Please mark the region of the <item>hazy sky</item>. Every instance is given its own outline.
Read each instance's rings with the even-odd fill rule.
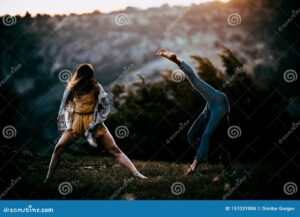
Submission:
[[[7,14],[14,15],[19,14],[24,15],[28,11],[33,15],[38,13],[57,14],[82,13],[87,12],[91,12],[97,9],[103,12],[109,12],[115,10],[123,9],[128,6],[143,8],[155,7],[167,3],[170,5],[189,5],[192,3],[200,3],[207,2],[213,0],[125,0],[62,0],[0,0],[0,15]],[[225,1],[227,0],[220,0]]]

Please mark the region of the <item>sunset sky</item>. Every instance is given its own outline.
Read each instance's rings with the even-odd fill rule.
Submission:
[[[37,13],[56,14],[83,13],[87,12],[91,12],[97,9],[103,12],[109,12],[126,8],[127,6],[131,6],[145,9],[145,8],[161,6],[163,4],[167,3],[170,5],[189,5],[192,3],[200,3],[212,1],[213,0],[126,0],[128,1],[120,0],[110,0],[106,1],[102,0],[0,0],[0,15],[8,14],[13,15],[19,14],[24,15],[28,10],[32,15],[36,15]],[[219,0],[225,2],[228,0]]]

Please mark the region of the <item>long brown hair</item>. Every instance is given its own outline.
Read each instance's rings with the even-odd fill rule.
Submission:
[[[73,95],[75,93],[82,93],[90,91],[95,88],[96,88],[97,84],[95,80],[95,73],[92,65],[90,64],[84,63],[86,64],[80,64],[77,68],[73,74],[72,78],[69,81],[67,87]]]

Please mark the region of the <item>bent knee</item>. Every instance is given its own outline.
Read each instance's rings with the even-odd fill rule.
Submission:
[[[220,95],[216,96],[215,101],[214,99],[214,104],[212,109],[214,113],[217,113],[221,115],[222,116],[229,113],[230,109],[230,107],[227,97],[226,98],[225,94],[221,93]]]
[[[214,102],[218,104],[227,104],[228,101],[226,95],[223,93],[218,91],[217,95],[216,93],[214,97]]]

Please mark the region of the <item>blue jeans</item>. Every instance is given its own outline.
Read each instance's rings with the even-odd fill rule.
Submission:
[[[188,139],[191,144],[200,143],[197,152],[195,159],[199,161],[203,160],[208,154],[210,143],[212,139],[213,134],[220,128],[225,129],[224,126],[228,125],[228,117],[230,109],[228,101],[225,94],[215,89],[211,86],[202,80],[193,70],[193,69],[184,62],[182,62],[180,68],[186,75],[188,80],[194,89],[205,99],[207,103],[203,111],[193,124],[188,133]]]

